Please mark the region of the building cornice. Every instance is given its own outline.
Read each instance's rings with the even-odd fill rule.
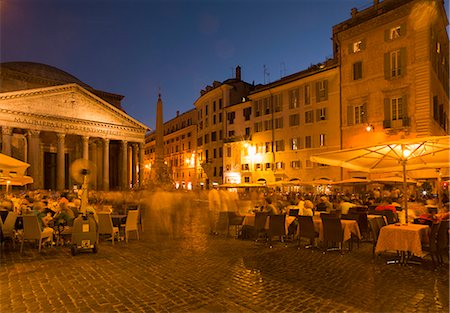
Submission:
[[[0,100],[8,100],[29,97],[36,96],[40,96],[66,92],[76,91],[82,94],[111,112],[119,116],[124,119],[133,124],[138,128],[143,128],[144,131],[150,128],[131,117],[123,111],[117,108],[113,105],[102,99],[88,90],[75,83],[68,84],[48,87],[23,90],[8,92],[0,93]]]

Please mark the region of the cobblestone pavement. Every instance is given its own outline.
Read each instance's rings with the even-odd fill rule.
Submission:
[[[6,244],[1,251],[0,292],[0,312],[222,312],[449,312],[449,279],[448,264],[434,271],[428,259],[421,265],[398,266],[385,264],[388,254],[373,260],[371,243],[363,243],[352,251],[341,255],[337,252],[329,252],[325,254],[318,250],[298,249],[295,244],[277,244],[272,248],[252,241],[208,235],[202,219],[195,214],[178,231],[176,237],[167,233],[163,235],[146,230],[139,241],[121,242],[113,246],[107,241],[101,241],[98,254],[82,253],[72,256],[68,247],[45,248],[40,254],[31,244],[25,245],[23,254]]]

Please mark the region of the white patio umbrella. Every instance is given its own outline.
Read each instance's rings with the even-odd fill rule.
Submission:
[[[10,172],[12,176],[16,175],[17,176],[21,176],[25,175],[26,168],[27,169],[30,165],[30,164],[1,153],[0,154],[0,177],[3,176],[10,176]]]
[[[376,178],[371,179],[372,182],[387,183],[403,183],[404,181],[403,177],[393,176],[390,177]],[[406,181],[409,184],[416,184],[417,182],[416,180],[409,178],[407,178]]]
[[[334,185],[345,185],[362,184],[367,184],[371,182],[371,180],[359,178],[352,178],[343,180],[339,181],[329,183],[331,184]]]
[[[370,173],[383,173],[402,172],[404,194],[406,195],[407,185],[406,171],[427,168],[448,168],[450,159],[450,136],[433,136],[431,137],[422,137],[399,140],[395,142],[385,143],[370,146],[323,153],[316,155],[310,157],[311,161],[319,163],[337,166]],[[404,202],[406,221],[408,216],[407,211],[407,199],[405,195]]]

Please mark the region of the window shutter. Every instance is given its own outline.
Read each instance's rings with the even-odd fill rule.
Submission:
[[[348,46],[348,53],[351,54],[353,53],[353,43],[349,43]]]
[[[389,41],[390,39],[390,29],[386,29],[384,33],[384,39],[385,41]]]
[[[406,53],[406,49],[407,48],[404,47],[400,48],[400,62],[399,66],[401,69],[401,76],[405,75],[406,73],[407,57]]]
[[[328,80],[324,80],[324,88],[325,92],[324,96],[324,100],[327,100],[328,98]]]
[[[347,125],[350,126],[354,124],[353,114],[354,110],[353,111],[353,106],[347,106]]]
[[[319,102],[320,100],[320,93],[319,82],[316,82],[315,86],[316,92],[316,102]]]
[[[383,128],[390,128],[391,126],[391,125],[390,100],[389,98],[385,98],[384,101],[384,115]]]
[[[361,41],[361,47],[360,45],[362,51],[363,50],[366,48],[366,41],[367,40],[363,39]]]
[[[402,97],[402,107],[403,117],[401,118],[407,118],[408,116],[408,108],[407,97],[408,96],[404,95]]]
[[[406,23],[402,23],[400,26],[400,36],[405,36],[406,34]]]
[[[362,122],[365,123],[368,121],[367,110],[367,103],[364,103],[362,106],[363,113],[362,116]]]
[[[316,112],[316,121],[320,121],[321,119],[320,118],[321,114],[321,110],[319,109],[317,109]]]
[[[384,69],[385,79],[387,79],[387,80],[391,78],[390,63],[390,53],[385,53],[384,56]]]

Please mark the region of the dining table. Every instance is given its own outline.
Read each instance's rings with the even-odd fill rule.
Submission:
[[[400,258],[397,263],[404,264],[408,262],[408,256],[414,255],[423,258],[422,243],[429,243],[430,227],[426,225],[408,223],[402,224],[398,223],[385,226],[380,229],[380,232],[375,250],[376,255],[377,254],[388,251],[400,252]]]

